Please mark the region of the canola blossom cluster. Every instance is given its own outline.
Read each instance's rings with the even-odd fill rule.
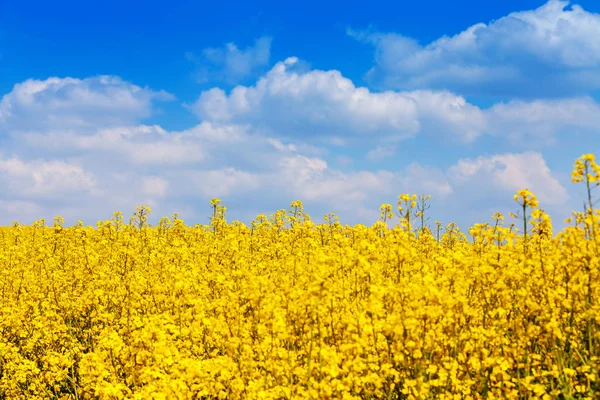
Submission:
[[[325,215],[325,223],[315,224],[298,201],[271,215],[259,215],[252,223],[226,222],[226,209],[217,198],[212,201],[212,217],[208,225],[188,226],[175,214],[150,227],[147,207],[139,207],[128,223],[120,212],[96,226],[65,226],[59,216],[51,226],[40,220],[27,227],[16,223],[0,230],[0,399],[526,399],[592,399],[600,394],[600,210],[594,208],[593,189],[600,184],[600,168],[591,154],[578,159],[571,178],[587,187],[585,210],[575,213],[562,233],[553,234],[551,220],[528,189],[517,192],[515,221],[509,224],[499,212],[487,224],[476,224],[465,234],[454,224],[426,227],[427,196],[400,195],[396,206],[382,204],[380,220],[371,226],[343,226],[334,214]]]

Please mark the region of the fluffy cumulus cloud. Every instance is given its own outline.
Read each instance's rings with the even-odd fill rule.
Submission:
[[[499,193],[513,193],[521,189],[529,189],[535,194],[543,205],[553,207],[564,205],[570,197],[567,190],[551,172],[542,155],[536,152],[511,153],[489,156],[482,156],[472,159],[460,159],[456,165],[449,168],[448,173],[449,178],[455,186],[467,192],[468,186],[472,186],[472,189],[490,193],[495,196]]]
[[[538,100],[526,102],[519,100],[513,100],[509,102],[496,104],[486,111],[490,133],[497,135],[504,135],[516,139],[527,137],[547,141],[554,141],[557,133],[595,132],[600,124],[600,105],[590,97],[549,100]]]
[[[270,54],[272,38],[268,37],[261,37],[251,46],[241,49],[233,42],[228,43],[219,48],[207,48],[203,50],[200,56],[190,53],[186,54],[187,59],[196,65],[197,69],[195,74],[196,78],[199,83],[204,83],[215,80],[220,80],[229,83],[236,83],[241,80],[248,78],[268,65],[270,58]]]
[[[384,136],[389,140],[398,140],[412,137],[424,128],[434,128],[441,125],[456,135],[471,138],[477,135],[485,126],[481,111],[461,97],[445,92],[418,91],[412,92],[388,92],[377,93],[363,87],[357,87],[337,70],[322,71],[318,70],[296,70],[298,59],[290,58],[277,64],[253,86],[237,86],[228,94],[218,87],[204,92],[190,108],[199,118],[230,123],[249,123],[258,128],[274,134],[286,133],[307,136],[326,136],[333,140],[351,134],[366,136]]]
[[[515,12],[489,23],[478,23],[453,36],[444,36],[428,44],[421,44],[409,37],[396,33],[348,30],[350,35],[375,47],[375,66],[367,73],[371,80],[385,87],[405,89],[447,89],[465,94],[530,97],[584,94],[600,87],[600,24],[600,14],[589,12],[575,4],[570,6],[568,1],[550,0],[545,5],[533,10]]]
[[[398,194],[403,191],[411,191],[426,192],[444,199],[452,193],[452,189],[444,172],[437,168],[413,163],[395,171],[385,170],[372,171],[363,170],[344,172],[330,167],[325,160],[297,155],[283,158],[280,163],[280,170],[277,175],[292,191],[297,197],[310,201],[319,201],[343,210],[348,210],[360,208],[378,201],[393,201]]]
[[[169,132],[159,127],[145,126],[100,129],[95,133],[71,133],[63,138],[52,132],[18,138],[32,148],[42,146],[51,160],[25,160],[19,157],[5,157],[0,160],[0,179],[11,195],[0,200],[6,206],[0,214],[3,223],[43,216],[48,218],[61,213],[71,222],[81,218],[91,222],[109,215],[116,210],[132,210],[135,204],[150,204],[159,216],[179,211],[186,217],[200,217],[194,211],[202,202],[216,196],[243,206],[248,195],[260,203],[246,207],[258,212],[275,210],[263,208],[266,203],[284,207],[293,199],[302,199],[316,218],[326,212],[336,212],[348,223],[372,223],[377,217],[377,207],[384,202],[394,202],[400,192],[433,194],[442,212],[461,207],[471,210],[489,193],[509,201],[515,190],[528,187],[539,195],[542,201],[552,205],[562,205],[567,197],[564,189],[549,170],[540,153],[506,154],[462,160],[447,169],[414,162],[398,168],[376,170],[354,169],[343,171],[332,165],[309,146],[277,138],[248,134],[247,127],[204,122],[188,130],[180,132]],[[206,156],[185,159],[184,154],[175,151],[180,148],[203,149]],[[152,148],[163,148],[177,155],[178,163],[166,156],[151,152]],[[80,161],[62,161],[68,151],[74,151]],[[469,224],[473,215],[463,210],[463,223]],[[136,146],[148,152],[144,158],[135,154]],[[55,199],[56,204],[49,207],[47,199]],[[136,143],[138,134],[144,138]]]
[[[153,102],[163,100],[172,100],[173,96],[163,91],[156,91],[140,87],[113,76],[100,76],[86,79],[64,78],[49,78],[45,80],[37,80],[31,79],[15,85],[11,92],[3,96],[0,102],[0,132],[18,132],[41,129],[55,128],[64,130],[69,128],[80,129],[134,124],[151,115]]]
[[[589,96],[559,99],[519,100],[497,103],[485,109],[470,103],[463,97],[444,90],[439,91],[425,90],[373,92],[363,87],[357,87],[337,70],[296,70],[297,59],[291,58],[277,64],[253,86],[236,86],[229,94],[217,87],[203,92],[195,103],[188,106],[199,118],[220,123],[248,124],[261,131],[274,135],[291,135],[304,138],[319,138],[332,144],[344,145],[349,140],[373,140],[380,143],[366,155],[370,159],[380,159],[394,154],[392,142],[413,138],[421,132],[433,136],[444,136],[460,142],[471,142],[483,134],[505,136],[518,140],[529,137],[551,141],[555,135],[574,131],[589,132],[595,130],[600,120],[600,106]]]
[[[200,194],[204,197],[221,197],[233,194],[237,196],[242,195],[246,192],[258,189],[260,185],[260,176],[254,173],[238,170],[232,167],[226,167],[221,169],[211,170],[189,171],[183,173],[189,186],[188,187],[193,193]]]
[[[80,218],[89,223],[109,217],[113,211],[132,211],[136,204],[151,204],[157,216],[178,212],[190,221],[202,222],[211,208],[203,207],[211,197],[222,197],[233,218],[250,219],[260,212],[272,212],[298,198],[306,202],[308,212],[317,218],[333,210],[347,223],[373,223],[380,203],[395,203],[398,193],[430,193],[440,220],[455,219],[464,227],[501,209],[513,210],[512,193],[525,187],[537,194],[544,208],[556,210],[566,207],[570,197],[562,178],[550,169],[541,152],[522,152],[522,138],[532,138],[549,145],[575,131],[591,136],[600,124],[600,105],[585,94],[562,98],[513,99],[482,107],[467,100],[459,90],[481,87],[491,94],[494,85],[510,89],[519,86],[523,76],[537,79],[537,84],[551,77],[549,64],[563,72],[558,88],[577,70],[578,79],[587,79],[596,72],[597,42],[583,39],[585,32],[594,32],[598,16],[554,0],[537,10],[515,13],[487,25],[481,23],[460,34],[423,46],[406,37],[361,32],[352,35],[376,45],[378,62],[372,73],[393,88],[382,91],[357,86],[337,70],[313,70],[294,57],[277,63],[253,84],[238,85],[228,92],[218,87],[200,93],[196,101],[184,106],[199,118],[195,125],[179,131],[145,123],[144,119],[153,115],[157,102],[174,98],[165,92],[144,88],[112,76],[28,80],[18,84],[0,100],[0,184],[5,190],[0,195],[0,224],[63,214],[71,224]],[[233,45],[204,51],[202,59],[224,75],[210,77],[234,81],[248,78],[269,63],[270,39],[264,38],[244,50]],[[484,135],[495,135],[490,141],[512,139],[512,150],[495,151],[477,146],[486,139]],[[424,145],[413,156],[403,145],[416,147],[415,143]],[[540,74],[530,74],[533,64]]]
[[[34,147],[42,147],[49,151],[76,150],[84,153],[105,154],[117,154],[135,164],[146,165],[156,164],[161,165],[173,165],[199,162],[206,158],[207,154],[202,145],[190,139],[191,134],[179,133],[171,134],[159,126],[152,126],[141,125],[133,127],[123,126],[99,129],[88,134],[83,134],[78,131],[55,131],[28,133],[23,135],[23,139]]]
[[[343,146],[354,140],[378,143],[365,155],[372,160],[394,156],[394,142],[415,137],[419,133],[447,137],[463,142],[471,142],[484,133],[518,139],[532,137],[550,142],[556,134],[575,131],[590,132],[600,124],[600,106],[590,97],[526,101],[515,100],[483,109],[448,91],[390,91],[379,93],[355,85],[338,71],[296,70],[297,59],[292,58],[276,65],[253,86],[237,86],[229,94],[218,88],[203,92],[195,103],[188,107],[204,121],[196,126],[181,132],[169,132],[158,126],[139,125],[140,121],[152,113],[156,101],[172,99],[170,94],[137,86],[115,77],[100,77],[83,79],[65,78],[51,78],[44,81],[29,80],[15,86],[0,102],[0,134],[16,136],[40,148],[70,148],[82,151],[122,153],[138,164],[189,164],[211,158],[211,148],[223,141],[231,143],[248,142],[249,132],[257,132],[264,136],[285,136],[308,142],[318,140],[331,146]],[[306,144],[301,151],[323,152]]]
[[[93,174],[85,170],[79,165],[58,160],[44,161],[37,160],[31,161],[17,157],[0,158],[0,180],[4,189],[13,196],[40,198],[58,198],[75,195],[97,195],[102,192],[97,188]]]
[[[510,153],[461,159],[446,169],[414,162],[400,169],[371,171],[364,170],[345,172],[331,168],[324,160],[299,156],[289,157],[282,159],[278,179],[288,184],[294,194],[300,198],[313,202],[325,204],[351,218],[357,218],[356,214],[347,214],[356,210],[376,209],[382,202],[394,202],[399,193],[423,193],[432,195],[437,204],[442,210],[455,212],[455,216],[466,225],[473,222],[468,210],[472,210],[480,218],[488,219],[492,212],[501,208],[510,209],[512,196],[518,190],[527,188],[537,195],[543,207],[550,210],[558,210],[565,206],[570,197],[566,189],[549,167],[541,154],[536,152]]]

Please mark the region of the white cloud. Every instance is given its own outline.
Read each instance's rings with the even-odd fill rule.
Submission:
[[[260,184],[260,179],[258,175],[249,172],[237,170],[235,168],[227,167],[218,170],[196,171],[188,171],[183,173],[189,189],[206,197],[217,197],[226,196],[232,193],[239,194],[259,188]]]
[[[99,194],[93,174],[84,170],[81,166],[58,160],[42,161],[35,161],[23,160],[17,157],[10,158],[0,158],[0,179],[11,194],[19,196],[44,197],[58,198],[75,194],[84,195],[90,194],[95,195]]]
[[[30,79],[14,86],[11,92],[3,96],[0,102],[0,133],[4,131],[19,132],[44,128],[58,128],[62,129],[73,128],[81,129],[134,124],[151,114],[153,100],[172,100],[172,96],[163,91],[158,92],[131,84],[113,76],[100,76],[86,79],[64,78],[49,78],[45,80]]]
[[[164,197],[167,193],[168,185],[168,181],[158,176],[151,176],[149,177],[144,177],[142,183],[143,193],[147,195],[160,198]]]
[[[229,144],[242,142],[247,140],[249,127],[240,125],[216,124],[205,121],[200,124],[181,132],[180,136],[187,139],[201,140],[208,143],[216,143]]]
[[[345,208],[356,203],[362,203],[369,197],[369,193],[376,193],[383,194],[384,190],[389,182],[393,179],[393,174],[387,171],[379,171],[375,172],[367,171],[361,171],[347,174],[331,171],[327,175],[319,179],[304,182],[298,193],[304,198],[308,200],[317,200],[326,201],[333,205],[339,202]]]
[[[199,163],[210,158],[209,150],[214,147],[225,146],[241,142],[247,141],[246,128],[241,126],[212,124],[208,122],[204,122],[192,128],[179,132],[169,132],[159,126],[149,126],[141,125],[133,127],[127,126],[104,128],[88,134],[76,130],[66,131],[53,130],[45,133],[28,133],[20,135],[29,145],[55,151],[73,149],[96,153],[104,152],[113,153],[136,164],[153,165],[175,165]]]
[[[387,140],[399,140],[412,137],[425,126],[435,128],[440,125],[468,140],[476,136],[483,127],[481,111],[476,107],[466,102],[464,98],[445,92],[439,93],[426,91],[374,93],[363,87],[357,87],[337,70],[324,71],[314,70],[306,72],[294,70],[298,60],[293,57],[279,63],[253,86],[236,86],[229,95],[219,88],[214,88],[203,93],[190,109],[203,119],[222,122],[251,124],[257,128],[273,134],[295,134],[301,136],[337,138],[351,134],[385,136]]]
[[[465,94],[535,96],[585,93],[600,87],[600,43],[597,39],[600,35],[600,14],[589,12],[577,5],[567,8],[569,1],[550,0],[544,5],[534,10],[515,12],[488,24],[478,23],[453,36],[444,36],[424,46],[415,40],[398,34],[348,30],[349,34],[359,40],[373,44],[376,50],[375,57],[376,64],[369,73],[369,77],[383,86],[404,89],[447,89]]]
[[[338,212],[353,223],[362,215],[375,215],[371,212],[384,202],[394,203],[400,193],[430,194],[434,203],[433,213],[443,219],[453,219],[465,226],[474,222],[487,220],[495,210],[515,210],[512,195],[518,190],[527,188],[537,195],[542,207],[549,211],[563,210],[569,198],[567,191],[548,167],[541,154],[532,152],[519,153],[508,153],[460,160],[445,170],[435,166],[412,163],[401,169],[372,171],[364,170],[345,172],[330,168],[324,160],[293,156],[282,159],[281,168],[268,182],[280,182],[281,188],[278,192],[287,193],[313,204],[320,204],[322,209]],[[376,218],[362,221],[369,223],[374,222]]]
[[[452,190],[443,172],[435,168],[412,164],[399,171],[372,171],[364,170],[345,172],[329,168],[325,161],[317,158],[309,158],[300,156],[282,158],[278,181],[291,188],[297,197],[311,201],[319,201],[344,209],[352,209],[365,206],[365,202],[372,202],[375,198],[392,202],[400,192],[421,192],[425,191],[429,194],[445,197],[451,194]]]
[[[505,136],[518,140],[528,137],[550,143],[555,135],[569,131],[593,132],[600,123],[600,106],[591,97],[534,100],[530,101],[518,100],[493,105],[485,110],[450,92],[424,90],[376,93],[364,88],[358,88],[338,71],[294,71],[297,59],[292,58],[279,63],[253,86],[237,86],[229,94],[218,88],[203,92],[190,109],[206,121],[214,121],[218,124],[241,124],[274,137],[287,135],[334,145],[346,145],[352,141],[376,139],[376,148],[367,154],[367,158],[373,159],[391,155],[394,143],[421,133],[434,137],[445,137],[464,143],[472,142],[482,134]]]
[[[287,177],[296,184],[302,184],[313,180],[320,177],[328,168],[327,162],[318,158],[312,158],[301,155],[294,156],[282,157],[279,162],[281,174]]]
[[[445,91],[436,92],[432,91],[416,91],[410,92],[410,96],[414,98],[419,108],[422,130],[426,132],[442,135],[449,134],[464,142],[470,142],[485,131],[487,127],[486,117],[483,111],[478,107],[467,102],[464,98]]]
[[[180,136],[173,136],[159,126],[140,126],[133,127],[123,127],[105,128],[91,134],[83,134],[78,131],[52,131],[48,133],[32,133],[24,134],[23,138],[32,146],[58,151],[69,149],[74,149],[97,153],[106,152],[119,154],[123,158],[128,159],[137,164],[180,164],[198,162],[206,158],[205,152],[201,146],[196,143],[185,143]]]
[[[378,146],[371,150],[366,153],[366,158],[372,161],[383,160],[381,159],[387,158],[393,156],[396,152],[395,146],[390,145],[388,146]]]
[[[567,132],[571,133],[578,132],[596,132],[600,124],[600,105],[588,97],[578,98],[554,100],[539,100],[528,102],[517,100],[496,104],[486,111],[486,115],[490,133],[498,135],[506,135],[517,140],[526,137],[531,137],[545,141],[554,141],[556,133]]]
[[[199,66],[195,76],[199,83],[204,83],[214,80],[222,80],[231,83],[237,82],[250,76],[259,69],[268,65],[270,58],[270,52],[272,40],[270,37],[261,37],[255,41],[254,45],[246,47],[245,49],[239,49],[236,44],[231,42],[226,44],[221,48],[207,48],[202,51],[202,56],[198,57],[191,53],[187,53],[186,58]]]
[[[296,147],[295,145],[290,143],[290,144],[285,145],[281,140],[282,139],[272,138],[268,138],[267,140],[269,144],[270,144],[276,149],[281,152],[294,152],[296,151]]]
[[[516,154],[510,153],[491,156],[481,156],[474,159],[462,159],[448,170],[448,175],[454,185],[470,192],[466,186],[471,185],[473,191],[478,190],[484,192],[498,193],[499,191],[505,193],[510,192],[514,193],[521,189],[529,189],[536,195],[541,202],[547,205],[554,206],[565,204],[569,197],[567,191],[551,172],[541,154],[534,152],[525,152]]]
[[[450,196],[454,191],[448,178],[446,173],[437,167],[433,166],[422,165],[418,163],[412,163],[407,166],[403,172],[403,178],[404,186],[411,189],[413,194],[414,193],[418,192],[423,194],[435,196],[444,199]]]
[[[8,191],[0,200],[9,202],[37,200],[27,208],[48,215],[64,214],[90,221],[110,216],[113,210],[131,211],[136,204],[147,202],[164,215],[182,209],[189,210],[210,197],[223,197],[226,203],[243,204],[243,210],[275,211],[272,207],[285,207],[293,199],[305,200],[316,213],[334,211],[349,222],[374,222],[360,217],[370,215],[384,202],[395,202],[399,193],[423,193],[433,195],[445,212],[454,204],[465,204],[463,215],[471,215],[474,205],[486,201],[491,194],[511,202],[513,192],[527,186],[544,201],[558,205],[563,204],[566,194],[539,154],[506,154],[463,160],[448,170],[433,165],[411,164],[387,170],[369,170],[361,165],[363,153],[375,149],[371,156],[391,154],[392,148],[400,149],[399,139],[411,137],[418,132],[446,134],[461,141],[471,141],[481,133],[550,136],[575,126],[587,131],[596,126],[598,105],[591,99],[550,100],[501,103],[483,110],[448,92],[421,91],[376,93],[356,86],[337,71],[297,71],[295,59],[278,64],[252,87],[240,86],[222,97],[223,102],[217,106],[202,98],[192,107],[207,119],[196,126],[180,131],[169,131],[158,125],[130,124],[142,114],[132,112],[123,120],[119,110],[105,110],[108,120],[121,121],[117,125],[96,123],[86,117],[94,108],[57,107],[74,119],[82,118],[90,124],[66,124],[62,126],[46,122],[29,127],[26,119],[35,114],[50,114],[55,110],[52,90],[34,101],[36,108],[23,100],[10,100],[28,113],[12,114],[6,141],[14,158],[0,158],[0,182]],[[102,97],[105,87],[89,88],[91,98]],[[344,157],[336,145],[344,145]]]

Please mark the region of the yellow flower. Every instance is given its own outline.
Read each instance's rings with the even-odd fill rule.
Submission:
[[[387,220],[393,218],[392,204],[382,204],[378,220],[372,227],[343,225],[336,214],[325,214],[325,223],[312,222],[298,199],[289,208],[258,216],[249,224],[225,221],[227,209],[219,199],[211,199],[212,217],[208,225],[187,226],[178,215],[160,218],[157,227],[150,227],[147,206],[137,206],[130,225],[125,223],[121,212],[93,226],[66,226],[60,216],[48,227],[43,220],[0,228],[0,398],[115,398],[126,399],[167,398],[246,399],[315,398],[474,398],[485,392],[490,399],[573,396],[594,399],[599,391],[597,332],[600,322],[597,242],[600,238],[600,209],[572,213],[574,224],[553,235],[551,219],[529,190],[520,190],[514,197],[533,232],[526,242],[513,226],[504,226],[502,213],[492,214],[493,223],[476,223],[463,234],[456,224],[438,225],[436,239],[426,227],[416,235],[410,225],[415,216],[425,216],[422,202],[430,196],[400,195],[397,204],[401,219],[400,226],[388,227]],[[600,171],[593,156],[584,155],[577,161],[574,176],[595,184]]]

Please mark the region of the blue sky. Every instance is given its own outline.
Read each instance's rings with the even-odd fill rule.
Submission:
[[[209,198],[220,197],[229,208],[229,217],[249,222],[256,214],[286,208],[292,200],[301,199],[316,220],[332,210],[347,224],[375,222],[381,202],[395,203],[399,193],[427,193],[432,195],[431,220],[456,221],[463,227],[488,220],[494,211],[516,211],[511,194],[526,186],[539,196],[542,207],[555,216],[556,225],[581,203],[581,188],[570,183],[569,175],[574,159],[587,151],[599,153],[600,95],[600,2],[526,1],[482,2],[452,1],[342,3],[308,1],[297,7],[279,2],[105,2],[100,6],[83,5],[79,2],[1,2],[0,7],[0,185],[0,224],[63,215],[68,223],[106,219],[117,209],[128,214],[136,204],[151,204],[155,217],[180,212],[189,223],[206,222]]]

